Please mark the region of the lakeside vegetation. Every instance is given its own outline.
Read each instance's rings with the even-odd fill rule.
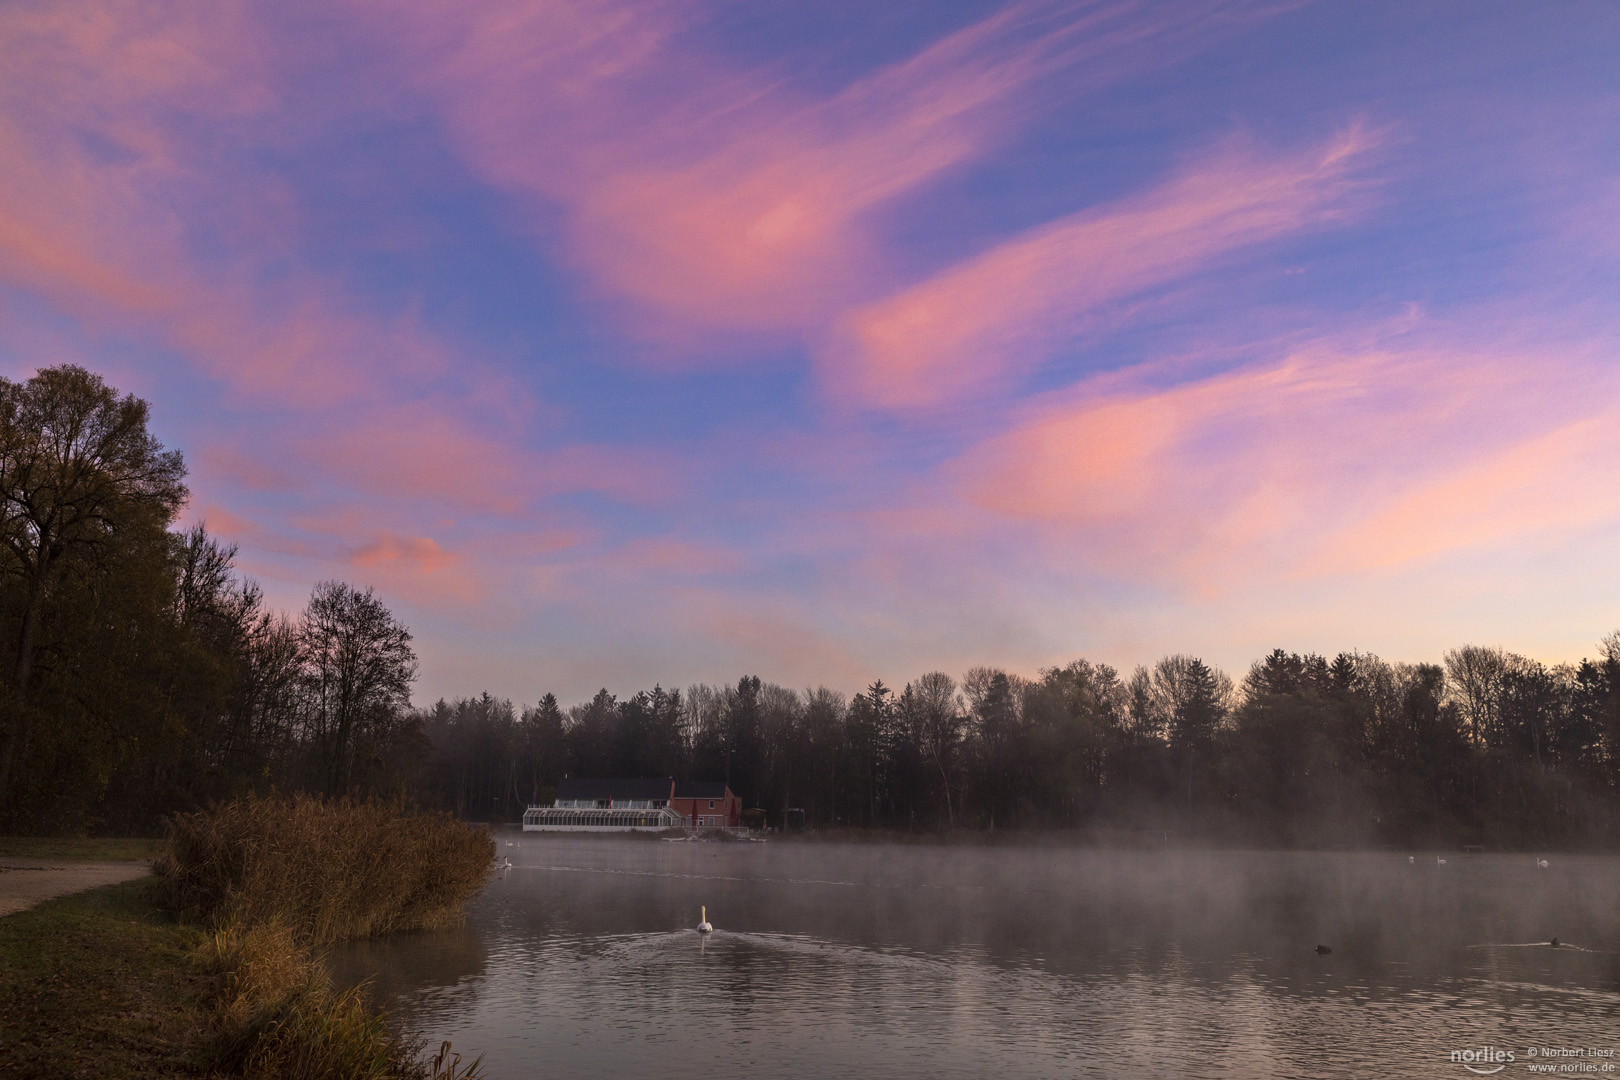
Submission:
[[[158,879],[126,883],[55,901],[0,920],[0,1039],[9,1069],[55,1075],[147,1077],[185,1074],[309,1080],[464,1080],[477,1074],[445,1046],[430,1060],[410,1035],[393,1030],[360,989],[336,990],[314,950],[353,937],[451,924],[490,874],[494,848],[488,832],[436,815],[405,814],[395,807],[302,797],[249,800],[176,819],[157,865]]]
[[[191,1059],[206,1037],[205,974],[196,959],[207,938],[201,929],[180,924],[160,908],[149,881],[136,880],[46,902],[34,908],[0,918],[0,1042],[9,1071],[20,1076],[167,1078],[191,1072]]]
[[[162,840],[154,838],[102,837],[0,837],[0,857],[35,859],[55,859],[124,862],[140,862],[154,860],[163,850]]]
[[[302,945],[320,945],[402,931],[440,928],[461,921],[463,908],[488,879],[495,854],[494,841],[486,831],[441,814],[404,813],[398,805],[297,796],[268,798],[250,797],[170,820],[165,851],[154,865],[168,905],[184,918],[235,933],[245,928],[278,927]]]
[[[201,1062],[212,1071],[252,1078],[454,1080],[460,1061],[421,1065],[418,1045],[369,1006],[361,989],[336,990],[314,950],[324,945],[391,932],[442,927],[460,921],[465,903],[481,889],[492,871],[495,844],[487,832],[441,815],[404,813],[398,806],[303,796],[246,799],[170,819],[166,849],[155,865],[166,906],[184,920],[211,929],[200,959],[213,980],[207,1004],[210,1022]]]
[[[198,526],[173,529],[186,495],[183,460],[146,431],[148,407],[81,368],[64,365],[0,387],[0,832],[153,834],[163,817],[270,791],[390,798],[480,821],[516,821],[526,803],[546,801],[563,775],[724,780],[774,825],[919,831],[1038,829],[1172,832],[1184,839],[1292,845],[1485,843],[1493,846],[1620,845],[1620,636],[1610,636],[1581,664],[1549,665],[1496,648],[1461,646],[1433,663],[1400,664],[1355,651],[1328,657],[1277,649],[1236,680],[1195,656],[1174,655],[1128,673],[1082,659],[1026,677],[994,668],[925,673],[890,688],[879,680],[851,697],[824,686],[798,691],[745,675],[733,685],[609,693],[566,707],[549,693],[529,707],[485,694],[412,709],[409,696],[418,666],[409,631],[369,589],[321,581],[296,617],[268,610],[258,587],[234,570],[234,550]]]

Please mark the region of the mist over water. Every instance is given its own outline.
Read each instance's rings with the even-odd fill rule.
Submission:
[[[464,929],[347,945],[330,958],[340,980],[374,977],[376,993],[401,1020],[464,1051],[484,1052],[486,1077],[596,1077],[643,1071],[726,1077],[847,1077],[854,1069],[894,1077],[1259,1076],[1469,1075],[1449,1053],[1489,1045],[1517,1053],[1507,1075],[1527,1073],[1526,1047],[1620,1047],[1620,858],[1551,855],[1545,870],[1529,855],[1396,854],[1202,851],[792,843],[669,843],[628,838],[551,837],[502,832],[499,853],[513,861],[472,905]],[[693,931],[703,904],[717,932],[704,938]]]

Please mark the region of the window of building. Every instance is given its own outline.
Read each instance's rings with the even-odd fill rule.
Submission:
[[[709,804],[709,809],[715,809],[715,801],[710,799]]]

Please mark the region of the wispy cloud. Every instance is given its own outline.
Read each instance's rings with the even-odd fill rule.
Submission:
[[[1620,499],[1592,491],[1552,513],[1610,446],[1607,406],[1571,388],[1594,378],[1589,348],[1570,345],[1468,350],[1440,342],[1465,335],[1425,328],[1436,344],[1396,340],[1382,345],[1321,342],[1292,350],[1283,358],[1166,386],[1144,385],[1091,395],[1084,387],[1049,396],[1010,430],[966,452],[946,469],[967,502],[999,520],[1022,522],[1072,553],[1068,556],[1105,573],[1217,591],[1246,587],[1258,579],[1357,573],[1510,540],[1529,530],[1565,528],[1620,514]]]
[[[1154,190],[1042,226],[847,317],[840,339],[828,349],[825,378],[837,395],[863,406],[899,410],[926,409],[1014,380],[1081,336],[1103,307],[1205,270],[1240,250],[1347,219],[1360,186],[1355,172],[1379,139],[1358,124],[1324,145],[1284,156],[1236,146],[1202,158]]]
[[[1062,71],[1069,84],[1096,85],[1168,63],[1239,17],[1233,5],[1213,4],[1154,14],[1129,4],[1014,4],[826,97],[809,96],[774,73],[744,71],[721,56],[683,56],[684,7],[555,2],[493,17],[488,9],[447,9],[415,24],[417,38],[455,43],[426,49],[420,79],[449,116],[453,134],[477,168],[508,189],[565,208],[564,229],[575,258],[606,295],[629,299],[667,335],[684,327],[810,332],[882,281],[884,257],[874,244],[867,214],[984,154],[1039,105],[1035,84]]]
[[[1551,54],[1431,51],[1458,95],[1436,106],[1432,87],[1332,29],[1337,20],[1430,33],[1395,14],[1289,14],[1289,3],[1059,3],[893,8],[859,51],[756,33],[765,17],[696,0],[489,0],[481,4],[120,0],[85,6],[22,0],[0,8],[0,351],[10,376],[47,362],[84,361],[155,402],[154,425],[192,463],[193,507],[289,607],[321,576],[378,585],[424,633],[423,654],[517,692],[605,679],[765,676],[853,684],[912,665],[1051,662],[1078,640],[1077,622],[1122,650],[1186,647],[1184,617],[1217,638],[1239,626],[1326,624],[1377,585],[1393,611],[1412,595],[1464,595],[1476,582],[1444,568],[1603,545],[1616,531],[1612,266],[1613,153],[1588,73],[1563,81]],[[1268,59],[1295,39],[1301,49],[1335,49],[1334,78]],[[1567,605],[1540,601],[1543,624],[1564,620]],[[1378,322],[1409,303],[1433,316]],[[1487,100],[1465,88],[1500,75]]]

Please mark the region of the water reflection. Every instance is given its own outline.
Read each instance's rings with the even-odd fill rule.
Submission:
[[[464,930],[363,944],[333,955],[343,978],[375,973],[377,989],[400,1015],[432,1036],[486,1052],[486,1076],[603,1076],[640,1068],[721,1076],[836,1076],[858,1069],[897,1076],[1218,1076],[1468,1075],[1446,1059],[1452,1048],[1620,1044],[1620,960],[1614,953],[1620,860],[1566,857],[1541,870],[1527,857],[1416,858],[1386,854],[1234,853],[792,844],[674,844],[618,838],[528,837],[500,850],[514,862],[474,903]],[[715,934],[691,931],[706,904]]]

